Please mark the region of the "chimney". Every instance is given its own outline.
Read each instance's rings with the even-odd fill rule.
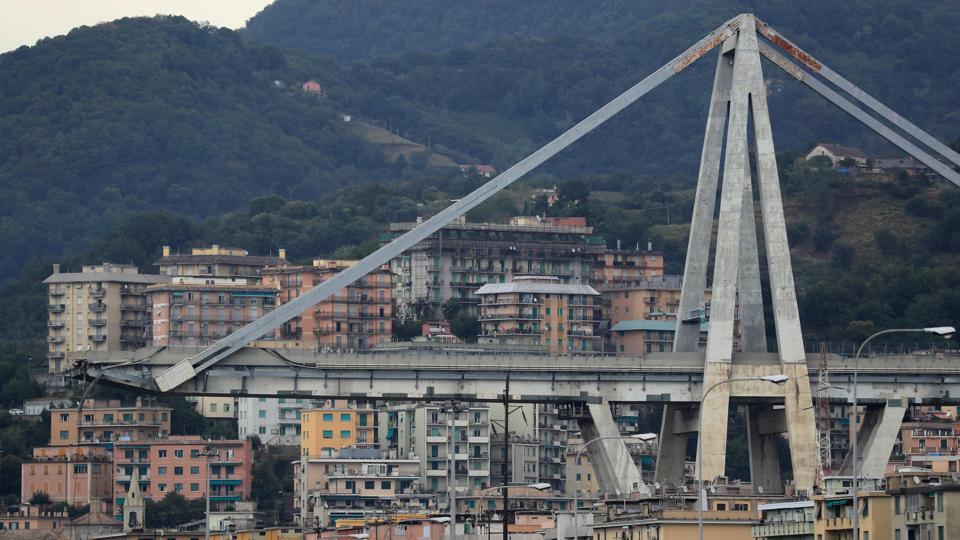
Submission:
[[[171,249],[169,245],[166,245],[162,246],[162,256],[166,257],[170,256],[171,252]]]
[[[647,248],[648,251],[653,251],[653,247],[652,240],[648,239],[648,243]]]
[[[621,240],[619,239],[617,239],[616,244],[616,250],[619,251],[621,250]]]
[[[285,248],[279,248],[278,253],[278,257],[281,259],[286,260],[286,252]]]
[[[51,266],[53,266],[53,274],[59,274],[60,272],[60,265],[59,263],[55,263]]]

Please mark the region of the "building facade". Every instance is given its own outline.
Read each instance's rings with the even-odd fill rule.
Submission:
[[[379,449],[343,449],[334,457],[303,457],[293,463],[294,468],[295,514],[301,514],[304,526],[334,526],[338,520],[351,519],[367,519],[385,516],[385,511],[415,512],[428,511],[436,506],[436,494],[427,493],[422,489],[420,461],[415,459],[397,459],[385,458]],[[300,512],[303,502],[307,511]]]
[[[511,346],[540,348],[553,353],[593,352],[603,350],[602,335],[599,329],[601,321],[601,295],[589,285],[565,284],[555,277],[531,276],[519,276],[507,283],[486,284],[475,292],[480,301],[479,319],[481,324],[480,342]]]
[[[394,282],[389,266],[385,266],[370,273],[287,322],[277,332],[277,337],[282,340],[295,342],[300,347],[321,350],[365,350],[390,341],[392,333]],[[352,260],[315,259],[312,266],[292,266],[268,267],[263,272],[262,285],[278,290],[279,304],[287,303],[313,287],[329,279],[358,261]]]
[[[204,497],[207,491],[207,479],[209,474],[211,505],[220,509],[251,498],[253,452],[251,440],[215,440],[207,441],[198,436],[172,436],[165,439],[115,443],[113,450],[115,511],[118,517],[122,517],[124,499],[133,478],[137,477],[144,498],[158,501],[171,492],[178,493],[188,499],[196,499]]]
[[[52,502],[64,502],[69,505],[78,506],[90,505],[94,508],[102,502],[111,502],[113,493],[112,452],[99,445],[81,446],[55,446],[34,448],[31,457],[21,464],[21,501],[29,501],[34,493],[43,492],[47,494]]]
[[[89,351],[108,351],[137,349],[146,346],[149,315],[143,290],[149,286],[166,280],[161,276],[141,274],[135,266],[104,263],[97,266],[83,266],[78,273],[61,272],[59,263],[53,266],[53,274],[43,281],[48,286],[48,348],[49,372],[55,374],[71,368],[75,360],[82,357]]]
[[[655,278],[664,275],[664,258],[662,253],[652,251],[652,245],[645,251],[639,251],[639,245],[637,250],[611,249],[605,249],[596,255],[595,263],[591,278],[591,284],[598,286],[616,283],[635,283]]]
[[[202,279],[198,278],[176,278],[173,282],[151,286],[146,290],[152,318],[151,331],[151,345],[155,347],[206,347],[275,309],[277,292],[271,288],[260,285],[235,284],[223,278]]]
[[[302,411],[316,407],[318,403],[314,400],[306,398],[248,398],[238,398],[237,405],[238,435],[242,438],[257,436],[263,445],[274,446],[301,446],[301,433]]]
[[[99,400],[89,399],[84,402],[82,411],[77,408],[51,410],[51,425],[50,442],[51,446],[68,446],[80,444],[101,444],[122,441],[137,441],[167,437],[170,432],[172,408],[148,404],[138,398],[134,405],[122,405],[121,400]]]
[[[373,448],[377,446],[377,414],[372,405],[364,402],[349,402],[345,400],[329,400],[318,407],[301,411],[300,446],[300,455],[312,457],[329,457],[338,455],[343,448]]]
[[[222,280],[239,285],[260,285],[262,270],[269,266],[273,267],[287,265],[285,249],[280,249],[277,256],[251,256],[245,249],[224,247],[215,244],[209,247],[193,248],[189,254],[174,253],[169,246],[162,246],[162,256],[154,263],[159,269],[160,274],[169,278],[182,277]]]
[[[471,303],[477,303],[476,291],[488,283],[506,283],[516,276],[533,274],[557,277],[563,283],[588,283],[591,278],[596,258],[605,248],[602,238],[593,235],[593,227],[556,225],[551,222],[530,218],[523,221],[514,220],[514,224],[469,223],[464,220],[446,225],[441,231],[416,245],[391,262],[391,268],[397,276],[395,298],[401,316],[428,319],[442,319],[441,306],[450,299]],[[413,229],[419,223],[390,223],[388,241]]]

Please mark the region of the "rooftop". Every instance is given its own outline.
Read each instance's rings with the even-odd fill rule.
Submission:
[[[518,276],[508,283],[490,283],[486,284],[476,291],[476,295],[520,293],[553,294],[598,295],[601,294],[590,286],[581,284],[565,284],[560,282],[559,278],[551,276]]]

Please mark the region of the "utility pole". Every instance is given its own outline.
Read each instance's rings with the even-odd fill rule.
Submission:
[[[205,467],[206,478],[205,501],[205,540],[209,540],[210,536],[210,514],[211,466],[211,458],[215,457],[219,457],[219,449],[208,446],[198,455],[204,457],[206,462]]]
[[[510,414],[509,407],[510,383],[510,377],[509,372],[506,374],[505,389],[503,397],[504,417],[504,458],[502,470],[503,480],[504,485],[509,486],[510,482],[509,473],[510,456],[509,433],[509,418]],[[502,540],[508,540],[509,491],[509,487],[505,487],[502,491],[503,502],[502,523]]]
[[[824,478],[832,467],[832,452],[830,436],[830,419],[828,390],[829,386],[826,343],[820,342],[820,361],[818,373],[818,393],[816,406],[817,414],[816,419],[819,449],[819,462],[816,472],[815,485],[822,490],[825,486]]]
[[[449,500],[450,527],[449,532],[449,540],[456,540],[456,519],[457,515],[456,500],[456,487],[455,424],[458,414],[462,409],[461,404],[456,401],[447,401],[440,409],[447,414],[448,440]]]

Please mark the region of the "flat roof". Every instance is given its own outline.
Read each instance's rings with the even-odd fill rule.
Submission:
[[[762,511],[769,510],[791,509],[806,508],[813,508],[815,504],[813,501],[805,500],[803,501],[796,501],[773,503],[764,504],[758,505],[758,510]]]
[[[524,281],[519,282],[503,283],[489,283],[484,285],[476,291],[476,295],[493,294],[522,293],[557,294],[598,295],[601,294],[591,286],[580,284],[542,283]]]
[[[148,274],[113,272],[106,272],[55,273],[51,275],[42,282],[46,284],[67,283],[117,282],[126,283],[154,284],[169,281],[169,277],[160,275]]]

